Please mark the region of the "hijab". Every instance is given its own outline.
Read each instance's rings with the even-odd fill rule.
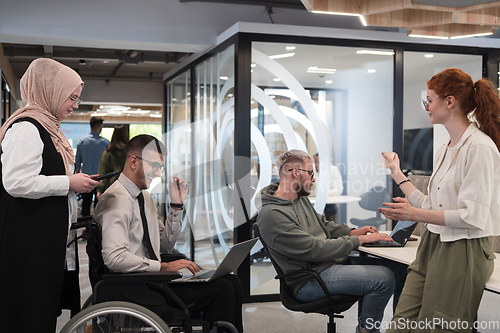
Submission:
[[[60,129],[60,120],[55,116],[63,104],[79,85],[83,85],[83,82],[79,75],[72,69],[54,60],[46,58],[40,58],[35,60],[31,63],[20,81],[21,97],[23,101],[27,103],[27,106],[19,109],[11,115],[5,123],[0,129],[0,146],[7,131],[14,121],[20,118],[27,117],[33,118],[47,130],[57,151],[61,156],[63,160],[67,176],[69,172],[68,166],[75,163],[74,156],[74,152],[69,142]]]

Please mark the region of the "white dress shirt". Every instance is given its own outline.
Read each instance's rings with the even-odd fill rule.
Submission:
[[[500,154],[495,144],[486,134],[479,130],[476,124],[472,123],[463,134],[461,140],[453,147],[447,150],[448,142],[441,147],[436,156],[436,162],[433,173],[429,181],[428,196],[417,190],[413,191],[408,197],[410,204],[415,207],[440,211],[444,211],[445,225],[439,227],[440,238],[444,242],[500,235]],[[449,163],[445,163],[445,154],[447,158]]]
[[[37,128],[31,123],[26,121],[13,124],[11,128],[7,131],[1,145],[2,149],[1,159],[2,165],[2,179],[5,189],[11,196],[30,199],[38,199],[50,196],[68,196],[68,210],[69,214],[68,227],[68,242],[72,240],[76,235],[76,230],[70,230],[71,223],[76,222],[77,216],[77,202],[76,195],[73,191],[69,191],[69,177],[66,175],[57,175],[51,176],[39,175],[43,165],[42,155],[44,146]],[[66,266],[68,270],[76,270],[76,264],[75,250],[73,246],[66,250]],[[74,169],[74,165],[69,165],[69,169],[72,174]]]
[[[143,228],[137,196],[141,191],[133,182],[122,173],[119,177],[105,192],[101,197],[94,213],[94,218],[102,227],[102,252],[104,263],[110,270],[124,273],[140,271],[159,271],[161,267],[160,262],[147,257],[147,252],[143,242]],[[155,202],[148,192],[142,191],[144,196],[145,210],[152,246],[156,256],[160,259],[160,246],[163,253],[171,252],[181,231],[183,211],[176,211],[170,208],[165,226],[158,217]]]

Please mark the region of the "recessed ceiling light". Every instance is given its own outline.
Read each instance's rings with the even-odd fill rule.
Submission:
[[[488,36],[494,34],[491,32],[486,32],[488,33],[484,33],[472,34],[468,35],[456,36],[450,37],[450,39],[455,39],[466,38],[477,37]]]
[[[227,80],[230,79],[226,76],[220,76],[219,78],[222,80]]]
[[[251,67],[256,67],[257,65],[253,63],[252,62]]]
[[[374,69],[369,69],[368,68],[367,73],[374,73],[377,71]]]
[[[269,56],[270,59],[276,59],[292,57],[296,54],[292,52],[293,53],[289,53],[273,55]]]
[[[333,80],[325,80],[325,83],[328,84],[332,84],[333,82]]]
[[[286,50],[291,51],[291,50],[295,50],[297,48],[294,46],[286,46]]]
[[[435,56],[432,54],[425,54],[424,57],[427,58],[432,58]]]
[[[281,80],[280,78],[273,78],[273,81],[278,82],[282,81]]]
[[[337,70],[338,69],[328,68],[323,68],[313,67],[309,67],[307,70],[308,73],[312,73],[327,74],[334,74]]]
[[[442,36],[436,36],[424,35],[420,35],[410,34],[409,37],[417,38],[421,38],[436,39],[449,39],[448,37]]]
[[[366,20],[365,20],[363,15],[359,15],[359,18],[363,26],[367,26],[367,24]]]
[[[379,55],[394,55],[394,51],[388,51],[370,50],[358,50],[357,49],[356,54],[362,54]]]

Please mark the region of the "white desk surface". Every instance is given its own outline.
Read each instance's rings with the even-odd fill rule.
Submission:
[[[388,259],[409,265],[414,261],[420,238],[419,236],[411,236],[419,239],[416,241],[408,241],[405,247],[364,247],[361,245],[358,250],[361,252]],[[494,260],[495,264],[495,268],[491,277],[488,281],[485,288],[488,291],[500,294],[500,254],[496,254],[497,258]]]
[[[336,204],[353,202],[357,202],[361,200],[361,198],[360,197],[352,196],[341,195],[339,196],[328,196],[326,202],[328,204]],[[316,197],[309,197],[309,199],[313,204],[316,200]]]

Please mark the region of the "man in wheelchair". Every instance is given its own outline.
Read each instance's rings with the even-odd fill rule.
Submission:
[[[123,171],[116,182],[102,195],[94,214],[95,221],[102,226],[102,254],[104,263],[110,271],[123,273],[140,272],[175,271],[186,268],[194,274],[200,270],[194,262],[183,259],[167,262],[160,262],[160,248],[162,253],[171,253],[181,229],[184,201],[188,192],[189,185],[182,179],[175,177],[170,182],[170,206],[165,224],[158,218],[156,206],[150,194],[144,190],[148,188],[154,178],[161,176],[167,148],[157,139],[149,135],[139,135],[129,141],[126,151],[126,159]],[[232,323],[239,332],[243,332],[242,317],[242,284],[235,275],[230,274],[210,282],[200,283],[169,283],[168,288],[185,304],[192,304],[190,311],[192,315],[202,313],[203,319],[210,322],[223,321]],[[166,293],[163,286],[149,286],[144,294],[152,295],[151,292],[161,295],[165,306],[155,304],[156,309],[175,308],[175,303]],[[168,317],[169,313],[158,313],[163,317]]]

